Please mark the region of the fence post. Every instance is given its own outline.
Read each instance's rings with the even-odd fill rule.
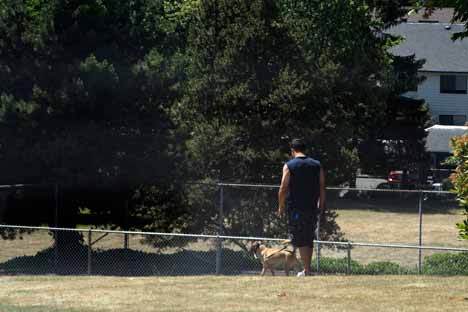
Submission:
[[[347,272],[345,273],[350,274],[351,272],[351,246],[350,242],[348,242],[347,249]]]
[[[419,194],[418,206],[419,220],[419,247],[423,246],[422,245],[422,209],[423,195],[424,197],[423,191],[420,191]],[[418,273],[421,274],[422,272],[422,250],[420,247],[418,250]]]
[[[57,229],[58,227],[58,218],[59,198],[59,187],[57,183],[54,186],[54,225]],[[55,235],[54,236],[55,240],[54,247],[54,262],[56,273],[58,273],[58,259],[59,255],[58,248],[58,239],[59,241],[58,235],[59,235],[58,231],[54,231]]]
[[[124,230],[127,231],[128,231],[128,217],[129,201],[127,200],[125,201],[124,214]],[[129,237],[128,233],[125,233],[124,236],[124,249],[129,249]]]
[[[88,231],[88,246],[87,251],[88,249],[87,266],[87,274],[90,275],[91,275],[92,269],[92,250],[91,246],[92,242],[92,232],[90,228]]]
[[[316,265],[317,273],[318,275],[320,272],[320,242],[319,244],[320,238],[320,219],[321,217],[319,213],[317,220],[316,239],[317,240],[316,245],[316,255],[317,261]]]
[[[129,244],[128,233],[125,233],[124,236],[124,249],[129,249]]]
[[[219,198],[219,203],[218,232],[217,242],[216,255],[216,273],[217,275],[221,274],[222,270],[222,242],[221,238],[218,237],[223,234],[224,212],[223,213],[224,199],[224,190],[222,185],[219,185],[219,189],[220,193]]]

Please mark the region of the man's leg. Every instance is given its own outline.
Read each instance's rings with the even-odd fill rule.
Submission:
[[[310,275],[311,269],[311,261],[313,252],[313,248],[309,247],[299,247],[298,250],[299,248],[300,257],[303,263],[304,269],[304,273],[305,271],[306,275]]]

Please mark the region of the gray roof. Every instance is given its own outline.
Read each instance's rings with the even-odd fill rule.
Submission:
[[[430,152],[435,152],[452,153],[452,148],[450,142],[451,138],[464,135],[468,133],[468,127],[462,126],[448,126],[436,125],[426,129],[428,133],[426,140],[426,150]]]
[[[408,22],[432,22],[447,23],[451,23],[454,16],[454,8],[438,8],[440,9],[428,10],[424,9],[414,10],[410,10],[408,14],[403,18]]]
[[[386,32],[392,34],[402,36],[405,40],[399,45],[389,50],[395,55],[406,56],[415,54],[418,59],[425,59],[426,61],[421,71],[448,72],[459,72],[468,73],[468,39],[452,41],[451,37],[454,33],[464,31],[464,25],[460,24],[436,23],[402,23],[387,30]],[[450,25],[450,29],[445,28]]]

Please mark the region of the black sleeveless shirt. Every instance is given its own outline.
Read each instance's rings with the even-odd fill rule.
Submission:
[[[297,157],[285,163],[290,171],[289,190],[287,197],[288,211],[290,214],[299,213],[300,215],[311,216],[316,214],[318,209],[318,201],[320,194],[320,170],[321,166],[319,161],[308,157]]]

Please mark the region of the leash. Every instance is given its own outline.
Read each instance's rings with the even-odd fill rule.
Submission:
[[[278,253],[280,253],[280,252],[285,250],[288,252],[292,254],[296,251],[294,251],[286,250],[288,247],[289,246],[284,246],[284,247],[265,257],[265,259],[267,259],[274,255]]]

